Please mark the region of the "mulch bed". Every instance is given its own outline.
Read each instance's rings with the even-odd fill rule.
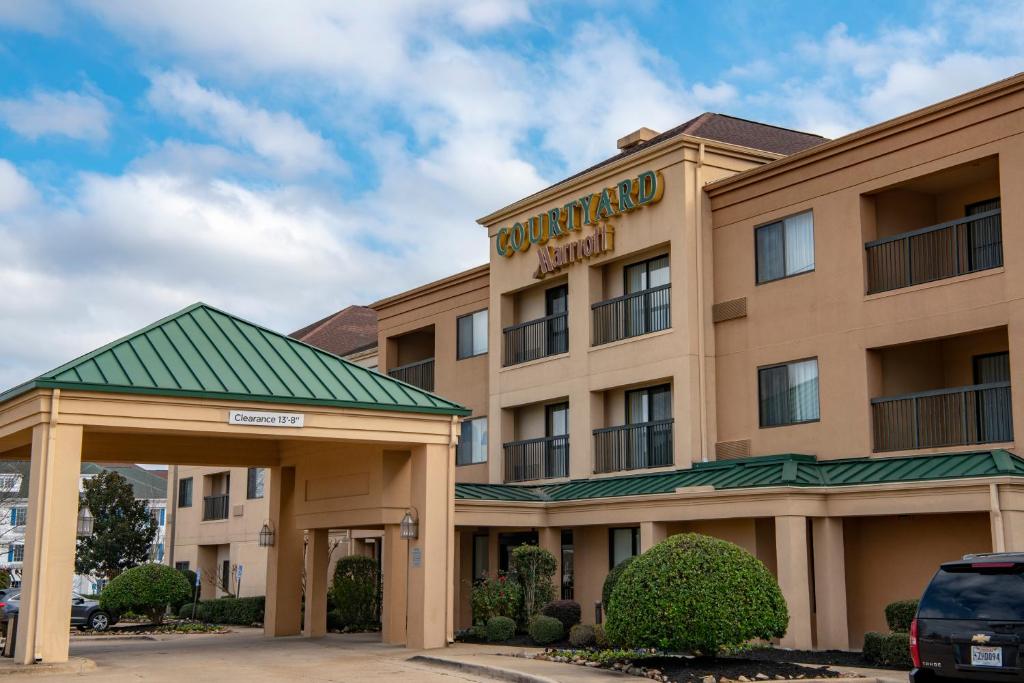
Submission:
[[[749,680],[755,682],[759,681],[841,677],[843,674],[824,667],[812,667],[781,661],[761,660],[733,657],[651,657],[634,660],[632,665],[649,669],[657,669],[671,681],[679,683],[701,683],[711,675],[715,680],[728,679],[735,681]]]
[[[817,651],[791,650],[775,648],[764,648],[742,653],[745,658],[763,661],[776,661],[797,662],[809,664],[859,667],[907,671],[907,668],[898,666],[886,666],[866,661],[861,653],[836,650]]]

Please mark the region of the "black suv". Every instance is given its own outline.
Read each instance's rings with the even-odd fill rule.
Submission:
[[[943,564],[933,578],[924,593],[910,633],[911,655],[915,667],[910,673],[911,683],[957,679],[967,681],[1024,681],[1024,660],[1021,647],[1024,642],[1024,553],[993,553],[965,556],[963,560]]]

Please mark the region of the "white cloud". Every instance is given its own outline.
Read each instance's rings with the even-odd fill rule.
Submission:
[[[180,72],[167,72],[154,75],[147,97],[152,106],[163,112],[180,116],[197,128],[215,135],[222,141],[246,146],[260,156],[279,165],[285,173],[306,173],[325,170],[339,171],[344,165],[336,156],[330,143],[322,136],[309,130],[300,120],[285,112],[271,112],[261,108],[248,106],[236,99],[214,90],[202,87],[192,75]]]
[[[21,99],[0,99],[0,121],[17,133],[32,140],[51,135],[90,141],[101,141],[107,138],[111,116],[102,100],[97,96],[69,91],[64,92],[36,90],[29,97]]]
[[[61,24],[61,13],[55,3],[50,0],[5,0],[0,3],[0,25],[3,25],[49,35],[57,32]]]
[[[36,192],[29,180],[24,177],[10,161],[0,158],[0,214],[22,209],[36,200]]]

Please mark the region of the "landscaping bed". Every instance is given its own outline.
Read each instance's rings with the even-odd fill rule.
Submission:
[[[113,626],[105,631],[84,630],[72,629],[72,635],[83,636],[96,636],[111,637],[135,635],[172,634],[193,634],[228,633],[230,629],[222,625],[207,624],[199,622],[187,621],[169,621],[158,625],[150,623],[140,624],[129,624]]]
[[[777,662],[784,661],[808,664],[842,666],[873,668],[907,671],[910,667],[883,664],[869,661],[859,652],[852,652],[836,650],[819,651],[791,650],[772,648],[763,648],[744,653],[744,657],[760,661],[770,661]]]

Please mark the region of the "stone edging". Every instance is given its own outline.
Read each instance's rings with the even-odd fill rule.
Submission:
[[[555,680],[545,677],[487,665],[469,663],[457,660],[427,655],[416,655],[407,659],[407,661],[460,671],[483,676],[512,683],[558,683]]]

